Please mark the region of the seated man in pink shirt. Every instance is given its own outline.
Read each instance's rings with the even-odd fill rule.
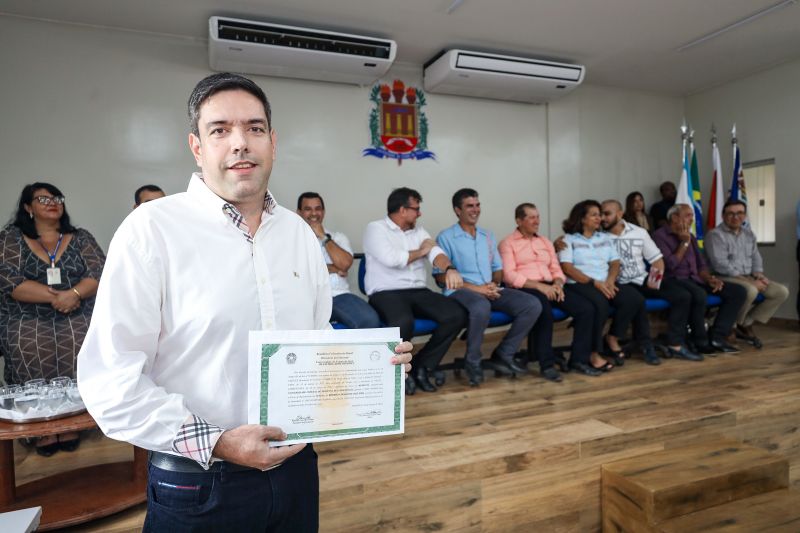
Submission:
[[[516,207],[515,214],[517,229],[499,243],[499,251],[502,259],[505,285],[525,291],[536,297],[542,305],[542,313],[529,333],[528,342],[528,352],[538,358],[542,377],[552,381],[561,381],[561,376],[554,367],[555,359],[552,347],[553,325],[552,306],[561,309],[572,317],[574,329],[569,367],[586,375],[597,376],[603,373],[590,363],[592,331],[594,308],[588,300],[575,293],[566,294],[562,287],[566,279],[551,241],[538,234],[540,219],[538,210],[533,203],[523,203]]]

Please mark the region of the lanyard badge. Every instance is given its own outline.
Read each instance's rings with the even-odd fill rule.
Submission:
[[[57,254],[63,239],[63,233],[60,234],[55,248],[51,255],[50,252],[38,238],[37,241],[48,256],[50,260],[50,268],[48,268],[46,272],[47,276],[47,283],[49,286],[61,284],[62,282],[60,269],[55,266]]]

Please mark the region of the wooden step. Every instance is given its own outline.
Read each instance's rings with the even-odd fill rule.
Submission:
[[[658,531],[662,533],[730,533],[795,533],[800,531],[800,492],[789,490],[779,490],[739,500],[668,520],[660,524]]]
[[[665,450],[602,465],[602,508],[604,532],[629,533],[659,531],[655,526],[669,519],[748,497],[789,487],[789,467],[787,459],[767,452],[762,449],[725,439],[709,441],[690,446]]]

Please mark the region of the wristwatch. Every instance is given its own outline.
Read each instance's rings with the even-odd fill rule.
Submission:
[[[450,265],[446,267],[445,272],[445,273],[450,270],[457,270],[455,266],[451,265]]]
[[[325,233],[325,238],[322,242],[323,247],[325,245],[333,239],[329,233]]]

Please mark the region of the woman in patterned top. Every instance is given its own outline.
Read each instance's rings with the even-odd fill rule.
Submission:
[[[23,188],[15,216],[0,233],[0,353],[5,359],[5,378],[8,383],[21,384],[32,379],[43,378],[47,380],[60,376],[75,377],[76,357],[87,331],[93,308],[94,298],[106,256],[88,231],[72,227],[64,203],[64,196],[58,188],[48,183],[34,183]],[[77,432],[39,439],[36,450],[42,455],[52,455],[58,449],[74,451],[79,445]]]

